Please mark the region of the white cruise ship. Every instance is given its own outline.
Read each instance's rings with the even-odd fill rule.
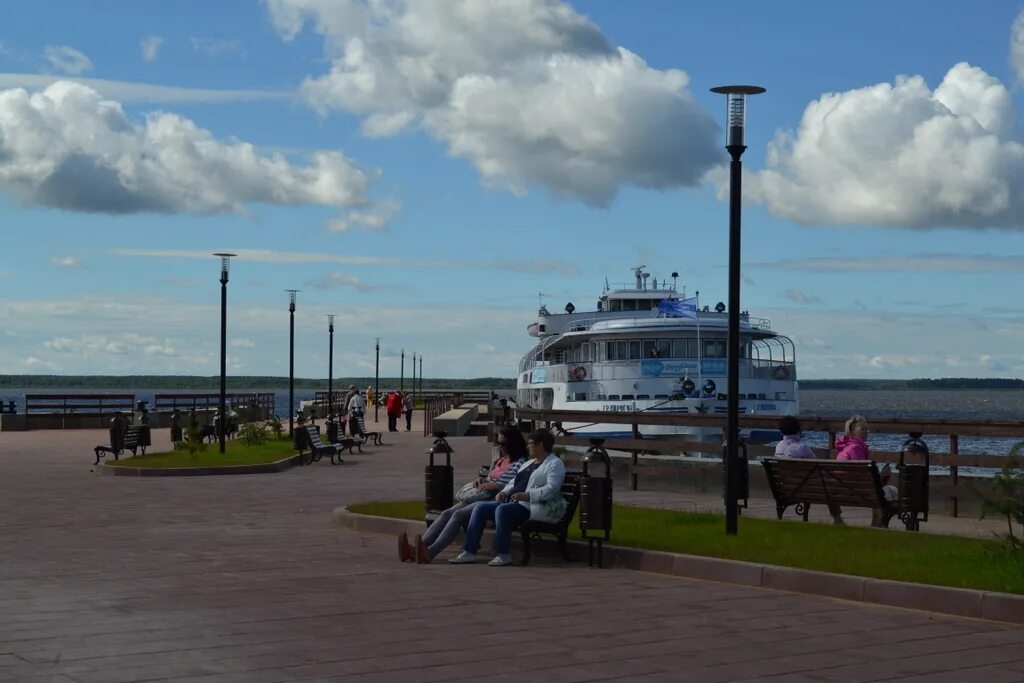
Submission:
[[[606,284],[595,311],[578,312],[570,302],[562,313],[551,313],[542,302],[536,321],[528,326],[528,333],[540,341],[520,361],[516,402],[522,407],[576,411],[726,414],[726,385],[727,314],[723,303],[701,307],[698,298],[679,298],[676,288],[676,274],[660,283],[641,267],[634,268],[635,284],[612,288]],[[739,410],[741,414],[781,415],[798,413],[798,386],[793,341],[771,330],[770,321],[752,317],[745,310],[740,317],[741,342]],[[565,421],[561,427],[579,436],[630,437],[630,425]],[[698,438],[714,438],[720,431],[691,427],[646,425],[639,429],[644,436],[686,435]],[[754,442],[779,438],[776,430],[754,430],[743,435]]]

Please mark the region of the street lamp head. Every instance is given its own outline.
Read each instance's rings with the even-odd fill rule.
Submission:
[[[328,314],[327,316],[329,320],[329,331],[332,332],[334,331],[334,319],[336,314]]]
[[[293,313],[295,311],[296,297],[297,293],[301,291],[296,289],[287,289],[283,291],[286,291],[289,295],[289,311]]]
[[[230,258],[237,256],[237,254],[224,252],[220,252],[212,254],[221,259],[221,282],[227,283],[229,270]]]
[[[727,148],[734,146],[744,147],[744,137],[746,96],[764,93],[766,89],[760,86],[746,85],[731,85],[711,88],[711,92],[726,95],[727,137],[726,144]]]

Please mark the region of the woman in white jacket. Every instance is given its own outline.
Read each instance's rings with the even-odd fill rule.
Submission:
[[[496,556],[489,562],[489,566],[503,566],[511,564],[510,550],[512,531],[519,524],[529,519],[553,522],[558,522],[565,513],[566,503],[561,491],[565,476],[564,463],[553,453],[554,437],[548,429],[538,429],[531,434],[527,444],[530,454],[537,465],[533,471],[524,492],[511,494],[512,483],[496,495],[495,501],[475,504],[468,526],[463,552],[448,561],[453,564],[472,563],[477,562],[477,553],[485,526],[488,521],[493,521],[495,527],[494,550]]]

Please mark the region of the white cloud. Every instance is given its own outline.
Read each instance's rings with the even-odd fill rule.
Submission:
[[[817,296],[795,289],[786,289],[783,295],[784,297],[793,302],[801,304],[820,304],[824,302]]]
[[[361,292],[368,292],[373,288],[368,284],[355,275],[338,272],[332,272],[316,279],[310,282],[311,286],[317,289],[331,289],[340,286],[351,287]]]
[[[28,356],[23,359],[23,365],[32,370],[36,370],[40,369],[54,371],[60,370],[60,366],[53,362],[44,360],[34,356]]]
[[[145,347],[143,350],[145,354],[150,355],[175,356],[178,354],[173,347],[163,344],[154,344]]]
[[[1017,273],[1024,270],[1024,256],[983,254],[972,255],[958,254],[925,253],[902,255],[898,257],[876,256],[811,257],[799,259],[782,259],[777,261],[748,263],[747,266],[791,271],[798,270],[816,272],[904,272],[912,271],[923,272],[990,273]]]
[[[350,211],[346,219],[335,219],[329,222],[328,230],[332,232],[345,232],[353,225],[372,231],[377,231],[385,229],[390,221],[400,212],[400,206],[395,200],[384,200],[370,210]]]
[[[190,41],[194,50],[214,57],[226,55],[246,56],[246,51],[239,40],[235,39],[225,39],[203,38],[191,37]]]
[[[309,103],[321,112],[337,109],[364,115],[363,133],[374,137],[392,135],[416,123],[445,144],[452,155],[473,162],[487,186],[521,193],[536,184],[561,197],[580,199],[592,205],[608,205],[622,185],[667,189],[697,185],[706,171],[722,160],[714,119],[696,104],[688,89],[689,76],[679,70],[656,70],[627,49],[615,47],[596,25],[558,0],[455,1],[441,0],[341,0],[330,3],[313,0],[268,0],[271,19],[285,40],[293,39],[307,21],[325,38],[325,53],[332,59],[330,72],[307,80],[302,88]]]
[[[64,257],[54,257],[50,260],[52,264],[62,268],[79,268],[83,265],[77,258],[70,256]]]
[[[93,65],[90,59],[83,53],[69,46],[46,45],[44,49],[44,56],[53,68],[70,75],[78,75],[92,69]]]
[[[244,338],[231,339],[230,346],[234,348],[255,348],[256,344],[251,340]]]
[[[370,266],[398,266],[428,268],[467,268],[506,271],[529,274],[536,274],[552,272],[575,276],[580,274],[579,266],[571,263],[554,259],[540,259],[528,261],[487,261],[476,259],[463,261],[447,260],[414,260],[383,257],[335,254],[320,252],[286,252],[269,250],[225,248],[228,252],[237,254],[237,260],[281,264],[312,264],[319,263]],[[213,260],[212,254],[207,251],[156,249],[115,248],[108,249],[107,253],[124,256],[175,259]]]
[[[885,83],[844,92],[825,94],[806,108],[797,131],[780,131],[769,146],[766,169],[751,176],[743,189],[749,199],[764,202],[773,214],[807,224],[846,223],[918,228],[955,227],[1024,228],[1024,156],[1017,111],[1007,87],[982,70],[962,62],[950,69],[938,87],[931,91],[921,76],[898,77],[893,84]]]
[[[140,42],[140,47],[143,59],[146,61],[153,61],[157,56],[159,50],[164,40],[161,36],[148,36]]]
[[[59,81],[70,81],[89,87],[105,97],[124,103],[150,103],[173,104],[242,102],[293,98],[296,93],[277,91],[232,90],[221,90],[167,86],[133,82],[91,78],[78,78],[41,74],[13,73],[0,73],[0,89],[17,88],[24,88],[32,90],[41,90]]]
[[[1010,54],[1010,63],[1016,75],[1017,82],[1024,82],[1024,9],[1018,15],[1012,25],[1011,31]]]
[[[370,175],[338,151],[317,151],[305,166],[294,165],[279,154],[261,156],[250,143],[218,140],[189,120],[171,113],[152,113],[142,125],[128,118],[118,102],[103,99],[95,90],[70,82],[59,82],[34,95],[20,89],[0,91],[0,181],[26,203],[76,211],[118,214],[144,212],[209,214],[240,211],[247,203],[268,203],[284,205],[317,204],[346,209],[365,209]]]

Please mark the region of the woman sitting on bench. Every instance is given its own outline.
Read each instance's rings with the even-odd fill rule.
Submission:
[[[406,532],[402,534],[398,538],[399,556],[402,561],[415,561],[421,564],[429,563],[458,536],[459,532],[468,524],[474,507],[485,500],[465,504],[460,502],[442,512],[433,522],[422,536],[416,536],[415,546],[410,546]],[[496,443],[500,453],[498,459],[492,464],[486,480],[476,483],[474,488],[482,492],[489,492],[488,498],[492,498],[499,491],[514,480],[521,467],[527,462],[527,447],[521,432],[514,426],[507,426],[500,431]]]
[[[565,465],[553,451],[554,437],[548,429],[537,429],[532,433],[527,443],[534,460],[540,462],[530,475],[525,491],[518,493],[513,492],[514,484],[510,484],[497,494],[495,501],[478,503],[474,507],[467,530],[463,552],[448,561],[453,564],[474,563],[486,522],[493,521],[495,526],[494,549],[496,556],[489,562],[489,566],[503,566],[511,564],[510,548],[512,531],[518,525],[530,519],[548,522],[558,522],[565,515],[566,503],[561,491],[565,476]]]

